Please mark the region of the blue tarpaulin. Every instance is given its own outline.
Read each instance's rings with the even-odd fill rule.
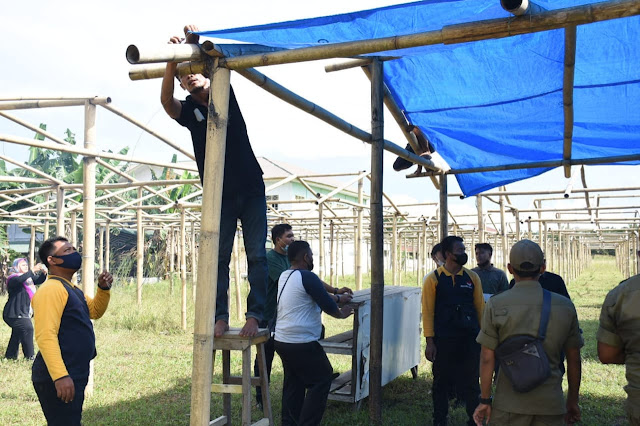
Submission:
[[[458,169],[563,160],[564,111],[563,106],[564,30],[553,30],[500,39],[452,45],[435,45],[375,54],[401,56],[384,64],[385,82],[410,123],[420,127],[441,155],[453,169]],[[578,26],[577,33],[574,90],[574,119],[572,159],[586,159],[635,154],[640,152],[640,16]],[[201,32],[202,35],[287,49],[416,33],[440,29],[447,25],[509,17],[496,0],[436,0],[405,4],[339,15],[234,29]],[[541,174],[549,169],[536,168],[455,175],[463,193],[468,196],[502,185]],[[590,3],[585,1],[536,1],[543,9],[552,10]]]

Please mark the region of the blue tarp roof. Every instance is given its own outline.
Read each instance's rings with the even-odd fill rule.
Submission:
[[[385,82],[410,123],[419,126],[453,169],[457,169],[562,160],[563,152],[564,115],[563,108],[564,30],[554,30],[500,39],[453,45],[436,45],[375,54],[402,56],[384,64]],[[640,16],[578,26],[574,90],[574,121],[572,159],[584,159],[634,154],[640,151]],[[509,17],[496,0],[434,0],[393,6],[339,15],[234,29],[201,32],[202,35],[281,48],[295,48],[408,34],[440,29],[446,25]],[[456,175],[463,194],[470,196],[488,189],[541,174],[549,169],[537,168]],[[585,0],[536,1],[541,7],[550,10],[591,3]]]

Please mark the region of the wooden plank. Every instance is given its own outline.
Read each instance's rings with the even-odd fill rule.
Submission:
[[[240,376],[231,376],[227,379],[229,384],[234,384],[241,385],[242,383],[242,377]],[[258,377],[252,377],[251,380],[251,385],[254,386],[260,386],[260,378]]]
[[[318,342],[322,345],[326,353],[346,355],[352,355],[353,345],[351,342],[347,343],[335,343],[331,342],[327,343],[323,343],[323,341]]]
[[[251,354],[251,348],[250,346],[242,352],[243,360],[242,364],[243,378],[242,391],[243,395],[242,416],[242,424],[243,426],[251,424],[251,398],[252,396],[250,379],[253,365]]]
[[[270,424],[269,419],[267,418],[262,418],[262,419],[254,423],[253,422],[253,426],[269,426]]]
[[[331,385],[330,392],[333,392],[338,389],[342,388],[346,384],[351,382],[352,375],[352,371],[350,370],[341,374],[336,378],[333,381]]]
[[[319,341],[321,344],[324,343],[332,342],[343,343],[349,340],[353,340],[353,329],[352,329],[336,335],[328,337]]]
[[[224,393],[226,394],[231,393],[238,394],[242,394],[243,390],[242,389],[242,385],[232,384],[218,384],[214,383],[211,387],[211,391],[215,393]]]

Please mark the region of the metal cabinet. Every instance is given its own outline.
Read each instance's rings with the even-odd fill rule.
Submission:
[[[384,292],[382,379],[383,386],[410,369],[416,378],[417,367],[420,362],[421,342],[421,288],[409,287],[386,286]],[[352,369],[340,375],[332,383],[329,399],[356,403],[369,395],[369,363],[371,300],[370,289],[355,292],[352,302],[354,306],[353,329],[348,331],[319,341],[327,353],[352,356]]]

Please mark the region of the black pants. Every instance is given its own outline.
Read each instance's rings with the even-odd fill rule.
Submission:
[[[266,371],[268,381],[270,382],[270,378],[275,351],[273,336],[268,341],[264,343],[265,357],[267,372]],[[262,391],[260,386],[256,386],[256,399],[258,403],[262,403]],[[259,375],[258,360],[257,355],[254,365],[254,375],[257,376]]]
[[[274,346],[283,363],[284,371],[284,379],[282,401],[282,426],[293,425],[303,426],[320,424],[325,410],[332,379],[333,369],[321,345],[316,341],[299,344],[292,344],[275,341]]]
[[[469,419],[468,424],[475,424],[472,419],[473,413],[478,404],[478,399],[480,391],[479,384],[479,368],[480,346],[473,336],[462,336],[460,337],[435,337],[436,353],[436,358],[433,364],[433,383],[432,394],[434,410],[433,415],[434,425],[446,424],[448,413],[448,391],[450,383],[454,383],[459,397],[463,399]]]
[[[34,330],[32,322],[30,318],[4,318],[4,320],[12,329],[11,336],[6,351],[5,358],[16,359],[18,358],[19,345],[22,344],[22,348],[25,358],[32,359],[34,356],[34,347],[33,340]]]
[[[34,382],[33,385],[39,400],[42,409],[49,426],[81,426],[82,410],[84,399],[84,393],[88,379],[86,379],[74,380],[75,390],[75,395],[73,400],[69,403],[65,403],[57,397],[57,393],[55,385],[52,381],[42,382]]]

